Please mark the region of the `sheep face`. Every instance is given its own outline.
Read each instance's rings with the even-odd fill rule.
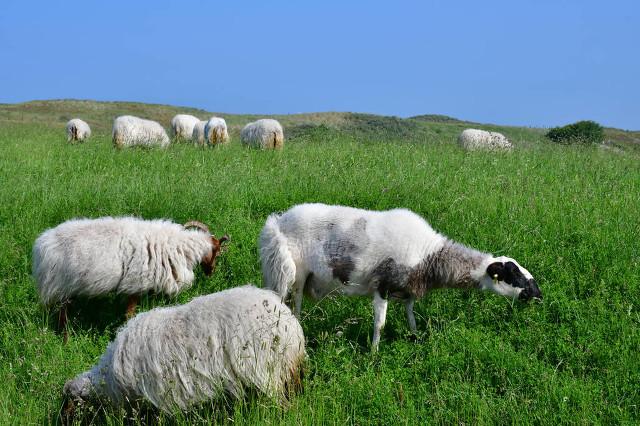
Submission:
[[[229,237],[226,235],[222,237],[218,240],[215,236],[211,235],[211,250],[202,258],[201,262],[201,266],[206,276],[211,276],[215,270],[216,260],[217,256],[222,252],[224,248],[222,244],[229,240]]]
[[[526,301],[533,299],[542,299],[542,294],[536,282],[533,278],[529,271],[524,268],[513,259],[506,257],[493,258],[487,266],[480,280],[480,287],[485,290],[489,290],[497,294]]]

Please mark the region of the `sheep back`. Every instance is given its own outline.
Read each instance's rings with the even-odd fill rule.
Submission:
[[[229,141],[229,137],[226,122],[223,118],[215,117],[211,117],[207,122],[204,129],[205,135],[205,139],[208,144],[214,145],[226,143]]]
[[[282,126],[277,120],[271,119],[261,119],[248,124],[241,130],[241,139],[242,143],[248,146],[261,149],[278,148],[282,148],[284,144],[284,134]]]
[[[194,125],[191,138],[194,143],[198,145],[204,145],[205,141],[205,126],[207,122],[205,121],[200,121]]]
[[[33,272],[41,302],[45,305],[63,302],[75,296],[93,297],[112,292],[127,294],[139,294],[151,291],[173,295],[190,286],[194,278],[193,269],[211,249],[211,239],[206,233],[196,230],[186,230],[180,225],[164,220],[147,221],[131,217],[117,218],[106,217],[98,219],[77,219],[68,221],[44,232],[35,241],[32,252]]]
[[[78,141],[82,142],[91,136],[91,131],[89,125],[85,121],[75,118],[68,121],[66,126],[67,140],[69,142]]]
[[[240,399],[248,388],[253,388],[271,397],[284,398],[288,387],[299,382],[301,365],[305,357],[305,344],[302,328],[291,312],[273,292],[247,285],[196,298],[185,305],[155,309],[138,315],[123,326],[96,366],[65,384],[64,393],[69,396],[82,399],[107,397],[116,407],[128,401],[146,400],[162,410],[170,412],[227,394]]]
[[[505,136],[497,132],[492,132],[476,129],[465,129],[460,135],[458,139],[459,145],[465,149],[470,150],[484,149],[495,150],[503,149],[508,150],[512,148],[512,145]]]
[[[166,147],[170,142],[168,135],[162,126],[157,122],[132,116],[121,116],[114,119],[112,138],[114,146],[118,148],[137,145],[146,146],[152,146],[157,145],[161,147]]]
[[[192,136],[193,130],[195,125],[201,121],[198,118],[191,115],[185,114],[178,114],[172,118],[171,123],[172,130],[175,137],[185,140],[190,140]]]

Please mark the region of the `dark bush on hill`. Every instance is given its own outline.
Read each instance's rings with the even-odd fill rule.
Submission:
[[[555,142],[566,144],[573,144],[580,143],[584,144],[597,143],[601,143],[604,139],[604,132],[602,126],[593,121],[579,121],[579,122],[561,127],[552,128],[547,132],[546,137]]]

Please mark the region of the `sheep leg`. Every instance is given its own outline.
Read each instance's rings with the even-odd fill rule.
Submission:
[[[374,294],[373,304],[374,312],[374,330],[372,342],[372,351],[375,352],[377,351],[380,340],[381,331],[384,326],[386,319],[386,314],[388,301],[382,297],[377,290]]]
[[[404,302],[405,306],[406,314],[409,327],[412,333],[416,333],[417,329],[416,322],[413,310],[414,306],[415,299],[411,298],[409,299],[408,299]]]
[[[293,305],[294,303],[294,313],[297,319],[301,319],[301,312],[303,299],[304,287],[304,280],[300,281],[297,280],[294,284]]]
[[[128,319],[132,318],[135,314],[138,302],[139,302],[139,296],[137,295],[130,295],[128,299],[128,301],[126,313],[126,318]]]
[[[67,308],[70,301],[65,301],[62,305],[59,312],[58,325],[58,329],[62,331],[63,335],[63,343],[66,344],[68,340],[68,333],[66,325],[68,319],[68,315]]]

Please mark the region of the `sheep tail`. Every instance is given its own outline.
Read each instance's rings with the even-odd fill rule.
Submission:
[[[268,218],[259,238],[260,255],[264,282],[264,287],[273,291],[280,295],[283,300],[287,297],[288,293],[295,281],[296,269],[295,263],[289,250],[286,237],[280,232],[278,224],[279,215],[275,214],[271,214]]]

